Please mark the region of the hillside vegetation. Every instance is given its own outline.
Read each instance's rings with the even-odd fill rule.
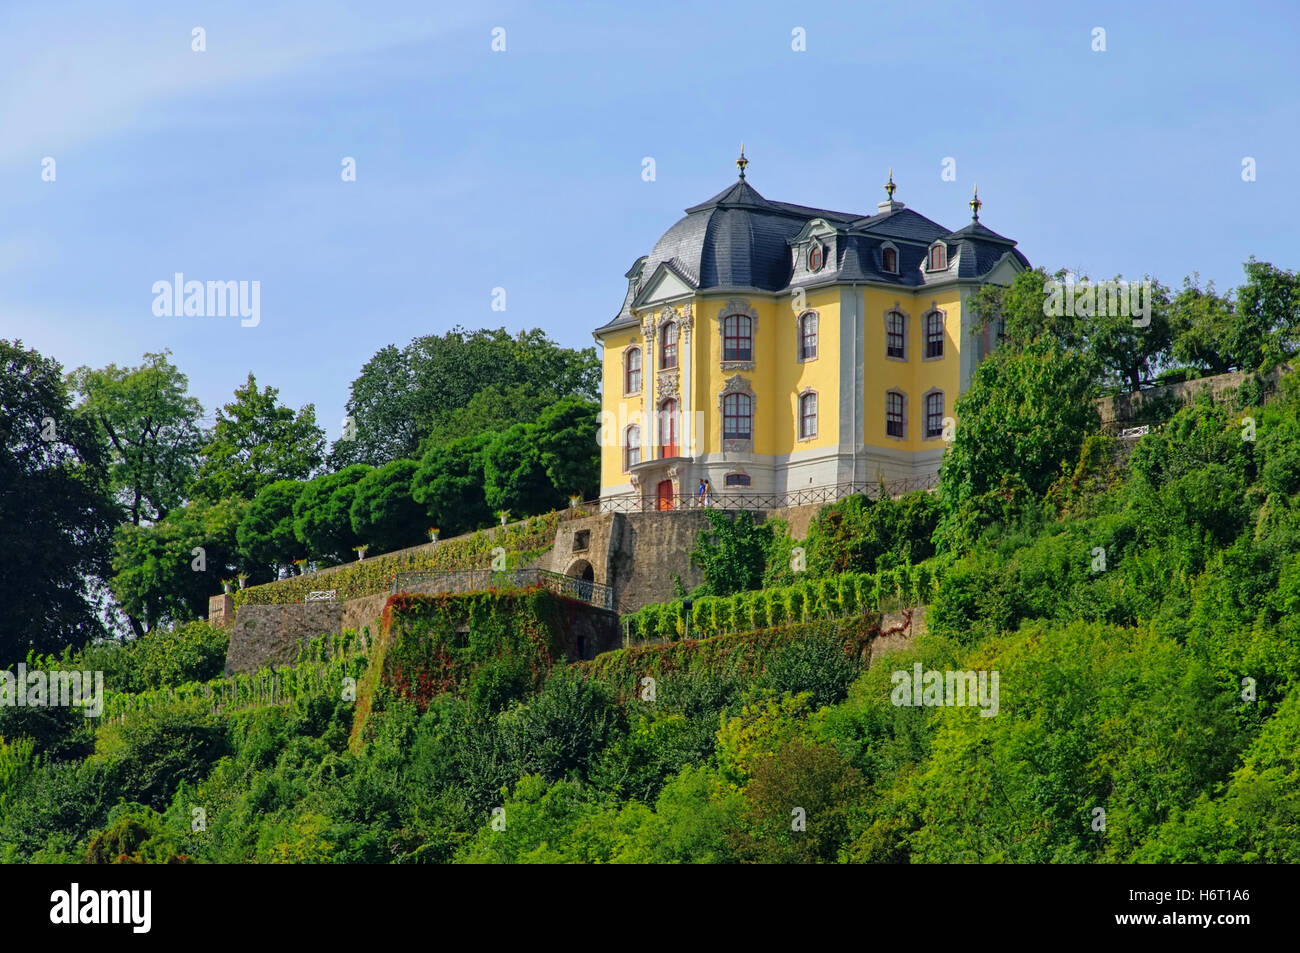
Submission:
[[[1244,290],[1209,309],[1199,288],[1161,306],[1171,334],[1135,372],[1105,324],[1081,320],[1026,332],[1042,305],[1041,275],[1030,274],[980,304],[1008,333],[957,404],[958,425],[936,493],[875,501],[857,496],[822,509],[804,541],[791,540],[781,525],[715,516],[690,555],[705,577],[699,590],[639,611],[628,627],[665,643],[634,646],[579,665],[550,664],[527,626],[510,629],[508,594],[479,593],[466,630],[450,623],[439,603],[394,597],[385,621],[409,639],[381,669],[374,644],[351,637],[307,649],[293,677],[267,672],[225,690],[217,679],[225,634],[200,623],[164,628],[125,643],[73,648],[30,664],[105,670],[111,716],[90,720],[74,709],[0,707],[0,860],[57,862],[868,862],[1300,862],[1300,375],[1284,374],[1273,393],[1251,374],[1239,390],[1158,411],[1149,434],[1126,446],[1100,433],[1094,400],[1105,381],[1149,379],[1175,346],[1209,369],[1267,370],[1294,350],[1300,307],[1296,276],[1254,269]],[[915,670],[985,674],[998,690],[992,705],[906,704],[898,691]],[[927,630],[911,647],[864,665],[880,609],[926,601]],[[379,676],[447,659],[453,676],[410,692]],[[1211,350],[1213,320],[1232,330],[1233,350]],[[683,639],[689,597],[693,633],[721,633],[704,641]]]

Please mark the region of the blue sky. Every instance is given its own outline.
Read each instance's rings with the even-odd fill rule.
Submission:
[[[737,145],[745,140],[751,184],[769,198],[848,211],[872,212],[890,166],[905,204],[954,229],[965,223],[972,184],[979,183],[985,225],[1013,238],[1033,263],[1130,278],[1149,273],[1174,286],[1188,273],[1234,287],[1249,255],[1292,269],[1300,265],[1300,107],[1296,4],[1117,4],[825,3],[755,3],[552,4],[306,3],[141,4],[5,3],[0,23],[0,337],[18,338],[71,367],[138,363],[143,352],[169,348],[210,414],[252,370],[294,407],[311,401],[332,440],[338,434],[349,382],[378,347],[454,327],[541,327],[564,345],[585,346],[622,303],[625,271],[683,212],[734,181]],[[155,317],[152,284],[180,272],[195,280],[260,280],[261,324],[245,329],[236,318]],[[357,182],[340,181],[342,157],[356,158]],[[193,27],[206,30],[206,53],[190,50]],[[506,288],[506,312],[492,311],[492,288]],[[1256,159],[1257,181],[1242,182],[1242,159]],[[1106,52],[1092,51],[1092,28],[1106,29]],[[505,28],[506,51],[491,51],[493,27]],[[41,181],[43,157],[55,158],[56,181]],[[941,180],[943,158],[956,159],[956,182]],[[806,31],[806,52],[791,50],[794,28]],[[641,179],[645,156],[655,158],[656,181]]]

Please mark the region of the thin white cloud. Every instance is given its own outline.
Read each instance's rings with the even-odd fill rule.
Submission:
[[[75,12],[49,7],[8,16],[0,35],[0,162],[38,162],[44,156],[69,152],[95,140],[127,130],[146,119],[151,111],[169,102],[231,86],[254,83],[320,66],[328,60],[419,41],[457,26],[444,11],[386,18],[373,5],[349,9],[339,4],[313,3],[284,5],[272,11],[255,8],[241,15],[225,7],[197,13],[184,20],[171,11],[143,22],[122,21],[120,11],[101,8]],[[191,31],[196,25],[206,30],[206,53],[191,50]]]

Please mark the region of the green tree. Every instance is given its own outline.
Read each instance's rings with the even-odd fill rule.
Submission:
[[[187,395],[188,379],[169,360],[170,351],[146,354],[140,367],[124,368],[111,364],[101,369],[79,368],[68,377],[72,388],[81,398],[77,410],[91,420],[109,449],[109,472],[113,490],[133,524],[162,519],[184,499],[198,466],[197,454],[205,439],[200,424],[203,408],[197,399]]]
[[[305,554],[295,532],[293,508],[307,483],[295,480],[280,480],[263,487],[251,501],[238,526],[236,536],[241,562],[250,567],[262,567],[265,575],[275,579],[281,570],[292,571],[293,562]]]
[[[486,445],[483,452],[484,497],[488,508],[494,510],[507,509],[518,515],[531,515],[555,509],[564,504],[564,496],[554,487],[542,458],[541,429],[537,424],[518,423],[499,434]]]
[[[1225,373],[1235,365],[1236,359],[1229,347],[1235,320],[1234,305],[1231,295],[1221,296],[1215,292],[1213,281],[1203,289],[1199,288],[1199,276],[1185,278],[1182,290],[1175,296],[1171,304],[1172,351],[1175,359],[1187,365],[1201,369],[1211,374]]]
[[[1054,341],[1061,349],[1085,352],[1092,360],[1092,368],[1099,381],[1135,391],[1154,380],[1156,371],[1169,360],[1172,337],[1168,289],[1153,280],[1151,284],[1149,322],[1144,326],[1134,325],[1134,317],[1113,310],[1104,294],[1095,294],[1099,286],[1085,278],[1075,285],[1078,290],[1093,288],[1094,298],[1076,298],[1073,307],[1052,307],[1049,296],[1052,289],[1063,285],[1068,275],[1063,269],[1050,276],[1041,268],[1019,273],[1008,286],[986,285],[980,288],[971,301],[977,329],[993,328],[1012,349],[1021,349],[1042,336]],[[1096,301],[1091,305],[1082,304],[1082,300]]]
[[[1272,364],[1295,352],[1300,340],[1300,275],[1277,268],[1271,264],[1257,261],[1252,257],[1243,267],[1247,277],[1246,283],[1238,289],[1236,312],[1238,318],[1233,348],[1238,354],[1238,364],[1244,369],[1255,369],[1267,363]]]
[[[693,565],[700,569],[711,594],[722,596],[758,588],[761,584],[775,535],[773,526],[767,523],[756,525],[751,514],[747,511],[731,516],[721,511],[711,509],[703,511],[710,527],[699,532],[690,556]]]
[[[374,546],[377,552],[386,552],[418,544],[424,540],[427,527],[425,507],[413,499],[411,486],[419,464],[413,460],[396,460],[368,472],[357,484],[350,514],[353,533],[361,542]]]
[[[600,366],[593,347],[576,351],[557,346],[539,329],[510,335],[504,328],[469,332],[458,326],[445,334],[417,337],[404,348],[387,347],[370,359],[352,385],[347,410],[355,426],[355,439],[336,441],[331,451],[331,466],[362,462],[377,466],[395,459],[420,457],[434,445],[479,432],[478,427],[500,431],[502,423],[531,420],[539,410],[563,396],[598,397]],[[510,401],[515,402],[510,417],[500,416]],[[475,404],[475,397],[482,392],[488,393]]]
[[[475,437],[462,438],[445,445],[433,446],[424,454],[412,479],[412,495],[416,502],[424,506],[432,523],[447,537],[484,525],[491,521],[491,511],[485,500],[484,451],[493,436],[485,433]]]
[[[278,402],[278,389],[266,387],[259,391],[254,376],[251,372],[245,384],[236,389],[233,401],[218,411],[210,442],[199,451],[202,460],[194,487],[194,496],[213,501],[233,497],[249,501],[265,486],[279,480],[307,478],[321,463],[325,436],[316,423],[314,406],[308,404],[296,413]]]
[[[581,495],[583,499],[594,499],[599,493],[599,447],[597,441],[600,409],[599,404],[580,397],[567,397],[555,402],[537,417],[539,459],[557,496]]]
[[[293,507],[295,535],[313,557],[335,563],[346,561],[351,555],[352,547],[361,543],[352,527],[351,510],[359,483],[373,468],[358,464],[346,467],[336,473],[323,474],[309,481],[303,488]]]
[[[112,498],[104,453],[88,419],[74,412],[60,365],[19,343],[0,340],[0,507],[0,543],[6,556],[0,563],[0,667],[22,659],[29,650],[46,651],[87,642],[104,631],[96,611],[95,581],[108,578],[111,533],[122,514]]]
[[[809,571],[818,577],[850,572],[869,573],[901,563],[918,563],[934,554],[932,539],[941,514],[940,504],[933,495],[924,491],[916,491],[894,500],[882,492],[876,498],[858,493],[821,509],[810,526],[807,541]]]
[[[233,579],[242,566],[236,535],[247,504],[231,498],[213,504],[201,499],[171,512],[167,518],[151,526],[120,525],[114,536],[112,591],[138,636],[166,622],[183,622],[206,615],[209,597],[221,593],[223,580]]]
[[[1092,362],[1079,353],[1063,350],[1057,343],[1044,337],[1031,341],[1020,350],[999,349],[979,366],[966,393],[956,402],[957,428],[941,469],[940,496],[946,513],[937,533],[950,547],[970,540],[973,527],[994,515],[1001,498],[1041,497],[1065,465],[1077,459],[1084,439],[1101,425],[1094,399]]]

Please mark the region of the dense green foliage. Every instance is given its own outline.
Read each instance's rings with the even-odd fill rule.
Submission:
[[[825,508],[799,543],[781,525],[714,517],[697,548],[711,594],[647,607],[625,619],[629,636],[655,640],[570,666],[555,663],[565,601],[534,593],[479,593],[463,598],[394,596],[381,633],[350,633],[309,643],[294,667],[219,678],[227,633],[201,623],[168,625],[199,607],[209,581],[190,566],[197,547],[217,573],[283,571],[295,518],[332,508],[353,532],[404,531],[415,504],[427,518],[479,518],[515,484],[564,495],[585,464],[564,449],[587,425],[582,394],[546,401],[519,379],[497,380],[419,425],[438,435],[352,480],[272,471],[231,495],[192,499],[133,522],[119,510],[117,596],[148,633],[27,659],[30,667],[103,670],[109,694],[101,719],[70,708],[0,707],[0,860],[11,862],[701,862],[708,863],[845,862],[1297,862],[1300,847],[1300,378],[1289,374],[1269,397],[1253,377],[1237,392],[1157,410],[1151,432],[1134,443],[1098,435],[1093,399],[1099,387],[1150,374],[1177,353],[1206,369],[1266,365],[1295,346],[1295,276],[1252,262],[1246,286],[1225,299],[1187,290],[1166,302],[1152,341],[1107,322],[1028,322],[1042,297],[1027,280],[982,302],[1006,323],[1004,346],[976,370],[937,492],[888,501],[856,497]],[[116,509],[108,452],[91,414],[75,415],[56,365],[12,347],[2,385],[28,416],[4,418],[3,464],[27,501],[82,479]],[[516,526],[238,591],[237,603],[299,602],[309,589],[337,587],[344,598],[387,590],[395,571],[484,567],[497,544],[518,564],[550,545],[559,513]],[[899,701],[916,665],[927,673],[985,675],[997,693],[949,705]],[[878,611],[925,603],[926,634],[882,657]],[[40,444],[35,412],[84,427],[85,447]],[[209,454],[236,483],[248,460]]]
[[[0,540],[5,556],[0,563],[0,664],[8,665],[31,650],[46,651],[84,643],[100,630],[90,583],[107,575],[110,531],[120,515],[112,494],[106,455],[88,418],[73,412],[69,393],[57,363],[21,346],[21,342],[0,340]]]
[[[565,397],[596,398],[599,384],[599,364],[593,347],[576,352],[558,346],[539,330],[525,331],[513,337],[504,329],[468,331],[458,327],[444,334],[418,337],[402,348],[389,345],[370,358],[351,387],[347,408],[354,430],[351,439],[339,439],[330,450],[334,470],[353,462],[379,466],[397,459],[419,457],[427,450],[466,436],[503,431],[516,422],[535,420],[548,406]]]
[[[648,605],[623,617],[628,636],[636,640],[662,639],[673,641],[686,637],[697,640],[721,634],[793,623],[851,617],[868,612],[916,606],[930,601],[946,564],[940,559],[914,566],[900,565],[874,573],[843,573],[826,576],[805,575],[792,585],[742,592],[726,597],[702,596],[693,598],[688,617],[684,599]]]

